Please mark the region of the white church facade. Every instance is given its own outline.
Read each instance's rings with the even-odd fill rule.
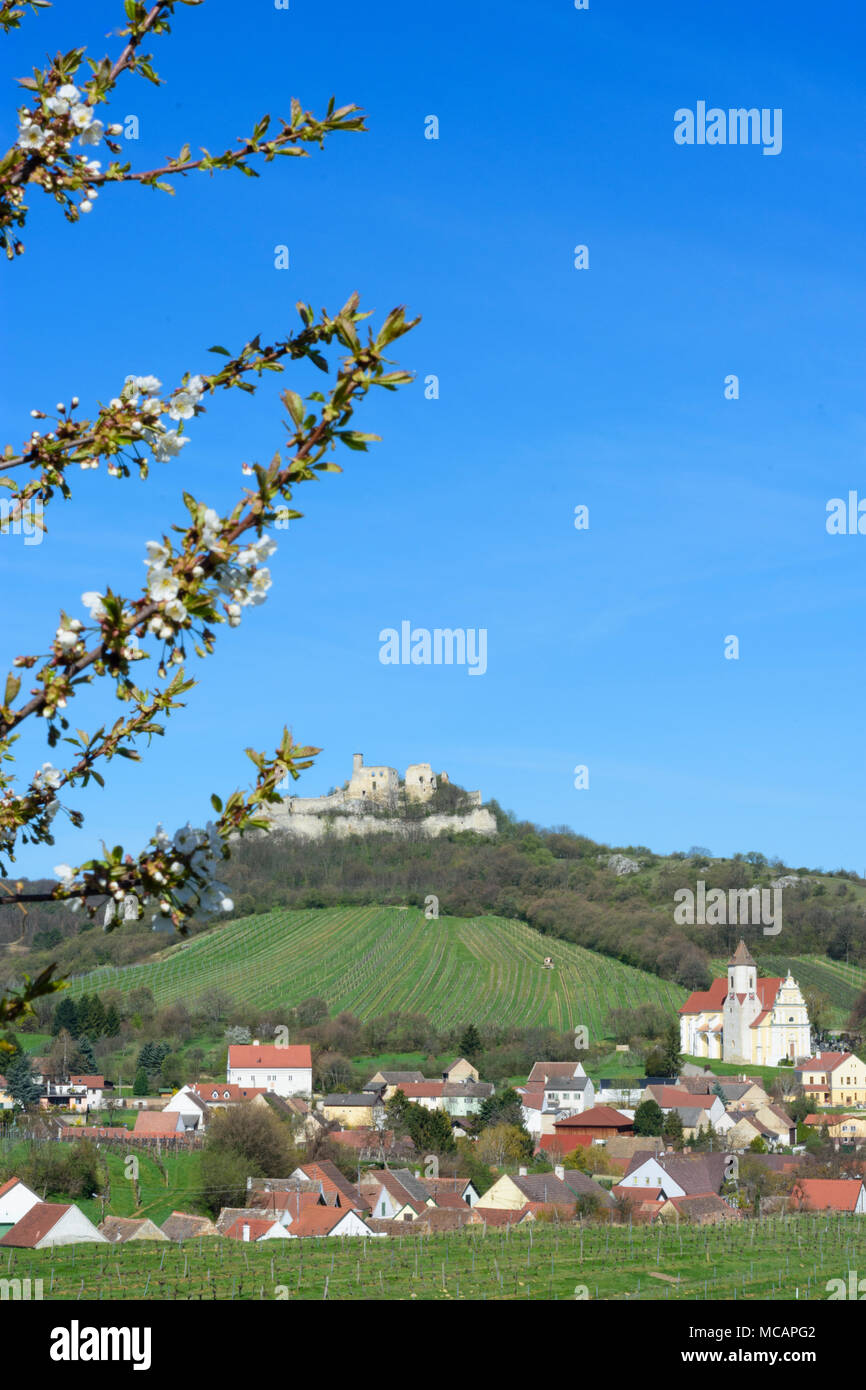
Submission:
[[[771,1066],[808,1057],[811,1052],[811,1030],[805,1001],[798,985],[789,972],[786,977],[758,978],[757,966],[742,939],[728,964],[726,977],[714,980],[709,990],[694,992],[680,1009],[681,1051],[687,1055],[727,1062]]]

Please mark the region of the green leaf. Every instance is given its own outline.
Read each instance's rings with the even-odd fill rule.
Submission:
[[[224,355],[231,358],[231,352],[223,346],[219,345],[215,345],[208,348],[207,351]]]
[[[212,794],[210,800],[214,809],[218,814],[222,812],[223,808],[223,804],[219,796],[215,794]]]
[[[16,697],[21,687],[21,678],[10,672],[7,678],[4,697],[4,705],[9,706]]]

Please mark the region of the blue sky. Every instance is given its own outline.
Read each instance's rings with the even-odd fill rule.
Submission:
[[[306,161],[280,160],[254,180],[231,174],[180,181],[175,198],[135,188],[109,189],[75,228],[35,193],[23,257],[2,269],[2,436],[19,444],[32,426],[28,409],[79,395],[83,407],[116,394],[128,373],[154,373],[168,384],[211,365],[207,345],[278,338],[296,325],[296,299],[336,309],[355,288],[379,317],[401,301],[424,322],[394,353],[418,380],[397,394],[370,397],[357,426],[383,435],[369,455],[347,454],[345,473],[298,491],[305,518],[280,537],[270,600],[221,637],[215,657],[192,668],[200,683],[145,763],[113,768],[108,788],[75,795],[88,820],[81,834],[58,822],[57,846],[21,855],[17,870],[35,875],[86,858],[102,837],[136,852],[160,819],[169,827],[206,817],[209,795],[249,781],[243,746],[272,747],[284,722],[324,753],[297,789],[313,796],[346,778],[353,751],[398,768],[422,760],[539,824],[566,824],[609,844],[776,853],[794,865],[863,868],[863,650],[866,536],[828,536],[826,502],[866,486],[864,468],[863,132],[858,70],[865,28],[862,5],[732,1],[724,7],[594,0],[584,13],[562,0],[417,6],[292,0],[289,11],[210,0],[197,9],[178,8],[172,36],[153,45],[164,87],[123,80],[110,115],[140,117],[129,157],[146,168],[189,143],[219,151],[250,130],[261,113],[288,114],[291,95],[319,113],[332,93],[367,110],[369,134],[335,137]],[[144,543],[182,517],[181,489],[225,507],[239,483],[242,460],[267,460],[282,441],[280,389],[309,381],[281,376],[250,398],[233,391],[210,403],[181,459],[155,468],[149,483],[115,483],[103,469],[74,477],[74,503],[52,505],[42,546],[4,538],[1,665],[51,639],[60,605],[78,613],[81,592],[106,586],[133,594],[143,579]],[[3,40],[4,136],[14,139],[15,79],[57,47],[116,52],[119,3],[61,4]],[[379,631],[407,619],[416,627],[486,628],[489,666],[481,678],[459,667],[381,665]],[[783,151],[674,144],[674,111],[697,105],[783,109]],[[117,708],[102,684],[81,700],[73,722],[93,728]],[[48,755],[34,729],[18,745],[27,773]],[[575,245],[589,246],[589,270],[573,269]],[[575,765],[589,766],[589,790],[573,788]],[[289,245],[290,269],[274,269],[276,245]],[[728,373],[740,377],[740,399],[723,398]],[[589,530],[573,528],[576,505],[589,506]],[[740,660],[723,658],[727,635],[739,636]],[[424,378],[438,375],[440,399],[425,400]],[[439,140],[423,138],[429,114],[439,116]]]

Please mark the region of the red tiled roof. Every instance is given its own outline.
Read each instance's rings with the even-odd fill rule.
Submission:
[[[801,1072],[809,1070],[819,1070],[831,1073],[844,1063],[856,1060],[850,1052],[827,1051],[817,1055],[797,1064],[797,1069]]]
[[[408,1083],[400,1087],[405,1097],[409,1100],[420,1098],[434,1098],[443,1096],[444,1081],[427,1081],[423,1083]]]
[[[632,1130],[633,1126],[632,1120],[610,1106],[601,1105],[590,1108],[582,1113],[569,1116],[554,1122],[556,1130],[573,1129],[616,1128],[624,1132]]]
[[[34,1248],[42,1238],[51,1231],[61,1217],[71,1209],[71,1204],[62,1204],[38,1202],[0,1239],[0,1245],[24,1248]]]
[[[245,1239],[243,1229],[246,1225],[249,1229],[249,1234],[246,1238],[251,1242],[257,1241],[270,1230],[274,1223],[273,1219],[238,1217],[222,1234],[229,1238],[241,1240]]]
[[[293,1221],[289,1229],[291,1234],[297,1236],[308,1236],[327,1235],[347,1214],[345,1209],[323,1206],[305,1208],[297,1220]]]
[[[306,1044],[281,1047],[274,1045],[261,1046],[253,1044],[246,1045],[234,1044],[229,1047],[229,1067],[233,1069],[240,1068],[312,1068],[311,1047]]]
[[[841,1211],[853,1211],[855,1207],[863,1185],[860,1180],[840,1179],[797,1179],[791,1195],[793,1204],[804,1209],[819,1210],[831,1209]]]
[[[693,992],[679,1010],[679,1014],[692,1014],[704,1012],[718,1012],[723,1008],[728,992],[728,982],[726,976],[713,980],[709,990]],[[768,1010],[774,1005],[780,986],[784,983],[782,977],[769,977],[756,979],[756,992],[763,1009]],[[740,1000],[744,999],[745,995],[739,995]]]
[[[141,1134],[159,1136],[173,1135],[178,1132],[179,1112],[145,1111],[139,1111],[136,1116],[135,1125],[133,1133],[137,1135]]]
[[[198,1082],[190,1084],[190,1092],[206,1103],[215,1103],[221,1101],[237,1102],[267,1093],[267,1087],[240,1086],[238,1083],[221,1082]]]
[[[91,1089],[102,1089],[105,1085],[105,1078],[101,1075],[85,1075],[70,1075],[70,1082],[74,1085],[84,1085]]]

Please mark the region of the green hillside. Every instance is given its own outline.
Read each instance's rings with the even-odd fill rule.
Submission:
[[[178,1000],[191,1003],[206,990],[218,987],[242,1005],[261,1010],[293,1006],[312,995],[326,998],[332,1014],[348,1009],[364,1020],[395,1010],[425,1014],[435,1026],[445,1027],[470,1021],[508,1026],[550,1026],[563,1031],[584,1024],[593,1038],[601,1037],[609,1010],[654,1002],[673,1012],[686,996],[681,987],[571,943],[545,937],[520,922],[494,917],[426,919],[420,910],[368,906],[299,911],[279,910],[234,921],[164,952],[158,959],[120,969],[106,966],[73,981],[73,994],[115,987],[124,992],[147,985],[158,1006]],[[544,970],[542,960],[552,954],[556,968]]]

